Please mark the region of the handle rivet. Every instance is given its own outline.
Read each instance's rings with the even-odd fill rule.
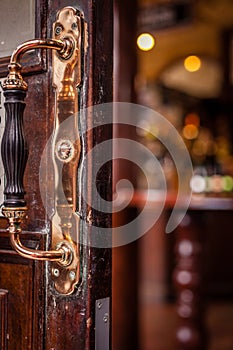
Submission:
[[[72,27],[71,25],[72,30],[78,29],[77,28],[78,26],[76,22],[72,23]]]
[[[105,313],[103,319],[104,322],[107,323],[109,319],[109,317],[108,313]]]
[[[76,277],[76,275],[75,271],[70,271],[69,276],[72,281],[74,281]]]
[[[59,25],[57,26],[56,26],[55,30],[55,34],[58,35],[61,33],[63,28],[61,28],[63,27]]]
[[[55,277],[59,277],[60,274],[59,269],[55,268],[54,270],[53,268],[53,274]]]

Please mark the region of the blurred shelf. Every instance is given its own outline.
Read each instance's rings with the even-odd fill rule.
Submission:
[[[177,209],[181,209],[188,207],[189,210],[233,210],[233,196],[211,195],[192,194],[191,197],[185,195],[177,197],[177,192],[171,192],[171,191],[166,194],[164,192],[156,190],[135,190],[133,194],[129,191],[125,190],[119,192],[116,207],[122,207],[124,203],[132,207],[142,208],[146,206],[146,208],[151,209],[163,205],[164,209],[173,209],[175,205]]]

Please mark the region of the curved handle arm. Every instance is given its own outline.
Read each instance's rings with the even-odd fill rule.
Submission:
[[[9,73],[3,84],[3,90],[10,90],[14,89],[27,91],[27,83],[23,79],[21,73],[22,67],[20,61],[23,55],[28,51],[35,49],[42,49],[44,48],[57,50],[61,58],[66,60],[70,58],[73,52],[74,48],[74,44],[71,37],[66,37],[62,40],[52,39],[38,39],[27,41],[17,47],[17,48],[13,53],[11,57],[9,67],[8,65]]]

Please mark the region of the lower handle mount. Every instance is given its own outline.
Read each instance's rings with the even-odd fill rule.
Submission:
[[[8,229],[10,237],[11,244],[14,249],[22,256],[29,259],[44,261],[54,261],[63,267],[67,267],[72,264],[74,255],[73,249],[69,243],[65,240],[59,243],[59,245],[56,250],[51,250],[47,251],[37,250],[31,249],[23,245],[20,239],[20,234],[22,230],[20,226],[23,219],[26,215],[27,207],[17,208],[8,208],[4,207],[2,210],[4,216],[8,219],[9,223],[9,227]]]

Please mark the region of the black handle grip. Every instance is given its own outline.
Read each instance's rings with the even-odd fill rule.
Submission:
[[[4,205],[6,207],[12,208],[17,207],[26,207],[26,202],[24,198],[25,192],[23,182],[23,178],[28,156],[28,149],[23,128],[23,113],[25,108],[25,104],[24,100],[26,95],[26,91],[14,89],[16,90],[4,90],[5,102],[6,120],[4,133],[3,136],[1,148],[2,159],[5,172],[6,184],[4,191],[5,196]]]

